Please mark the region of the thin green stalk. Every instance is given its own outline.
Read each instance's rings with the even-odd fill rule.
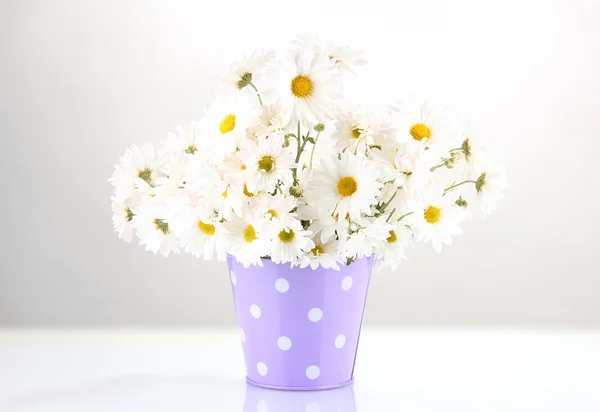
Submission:
[[[382,215],[385,210],[386,207],[393,201],[397,194],[398,192],[398,188],[394,193],[392,197],[381,207],[379,211],[379,215]]]
[[[401,216],[397,219],[397,222],[401,221],[401,220],[410,215],[414,213],[415,212],[411,212],[407,213]]]
[[[432,167],[431,169],[430,167],[430,171],[432,172],[437,169],[441,167],[445,166],[446,162],[449,159],[444,159],[442,162],[437,165]]]
[[[444,190],[444,194],[448,191],[453,189],[457,187],[467,183],[471,183],[476,184],[477,182],[473,180],[465,180],[465,181],[455,184],[449,187]]]
[[[260,93],[255,85],[250,81],[248,84],[256,91],[256,94],[260,103],[261,106],[263,106],[263,102]]]
[[[396,210],[396,209],[395,207],[389,215],[387,219],[386,218],[386,223],[388,223],[391,218],[394,214]]]
[[[310,169],[312,169],[313,158],[315,150],[316,145],[318,141],[320,135],[320,131],[316,133],[318,134],[317,135],[315,139],[311,153],[310,161],[309,166]]]

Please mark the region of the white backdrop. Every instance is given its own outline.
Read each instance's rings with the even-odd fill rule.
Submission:
[[[597,252],[600,136],[600,5],[594,0],[483,1],[445,0],[342,2],[327,0],[288,2],[277,0],[234,1],[163,0],[5,1],[0,2],[0,169],[1,173],[0,324],[61,326],[128,325],[233,325],[235,321],[225,264],[203,262],[186,255],[164,258],[146,253],[138,246],[121,242],[111,228],[109,178],[114,163],[130,143],[162,139],[171,125],[198,118],[212,97],[214,78],[230,60],[259,47],[278,47],[301,33],[319,32],[323,37],[349,42],[365,49],[371,65],[363,71],[364,91],[390,102],[409,93],[438,98],[470,116],[489,135],[489,145],[503,156],[509,168],[510,187],[499,211],[482,222],[471,221],[464,225],[465,234],[439,256],[425,245],[412,251],[399,272],[378,274],[373,282],[365,322],[371,325],[459,325],[600,327],[600,281]]]

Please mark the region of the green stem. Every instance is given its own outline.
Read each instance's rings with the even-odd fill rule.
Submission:
[[[448,191],[453,189],[457,187],[467,183],[471,183],[476,184],[477,182],[473,180],[465,180],[465,181],[455,184],[449,187],[444,190],[444,194]]]
[[[387,224],[395,212],[396,210],[396,208],[394,208],[391,212],[386,220],[386,222]]]
[[[313,158],[315,150],[316,145],[318,141],[320,135],[320,131],[316,133],[318,134],[317,135],[315,139],[311,153],[310,159],[309,168],[312,169]]]
[[[294,182],[296,184],[298,183],[297,178],[297,173],[298,163],[301,153],[301,136],[300,121],[298,121],[297,128],[297,154],[295,159],[296,167],[292,170],[293,174]]]
[[[401,220],[410,215],[414,213],[415,212],[411,212],[407,213],[401,216],[397,219],[397,222],[401,221]]]
[[[247,83],[255,90],[259,101],[261,106],[263,106],[263,102],[261,98],[261,96],[256,86],[251,82]]]
[[[380,208],[379,212],[379,216],[381,216],[384,212],[386,207],[393,201],[396,196],[398,192],[398,189],[397,189],[389,200]]]
[[[447,163],[445,162],[449,159],[443,159],[445,160],[441,160],[443,161],[437,165],[432,167],[433,168],[430,168],[431,173],[432,172],[437,169],[444,166]]]
[[[462,147],[460,148],[456,148],[449,150],[449,154],[450,153],[457,151],[463,151]]]

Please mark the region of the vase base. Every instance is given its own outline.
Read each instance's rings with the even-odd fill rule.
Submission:
[[[342,387],[347,386],[352,384],[354,380],[353,378],[347,381],[341,383],[329,385],[319,386],[285,386],[264,384],[256,382],[247,377],[246,378],[246,382],[252,385],[263,388],[275,390],[288,391],[316,391],[333,389]]]

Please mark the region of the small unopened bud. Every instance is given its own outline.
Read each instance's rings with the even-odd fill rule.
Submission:
[[[291,187],[290,187],[289,191],[292,196],[297,198],[302,196],[303,192],[300,186],[296,185]]]
[[[319,123],[314,126],[314,130],[317,132],[321,132],[325,130],[325,125],[323,123]]]
[[[461,207],[466,208],[468,205],[467,201],[465,200],[461,197],[459,197],[459,199],[455,201],[456,205],[457,205]]]

